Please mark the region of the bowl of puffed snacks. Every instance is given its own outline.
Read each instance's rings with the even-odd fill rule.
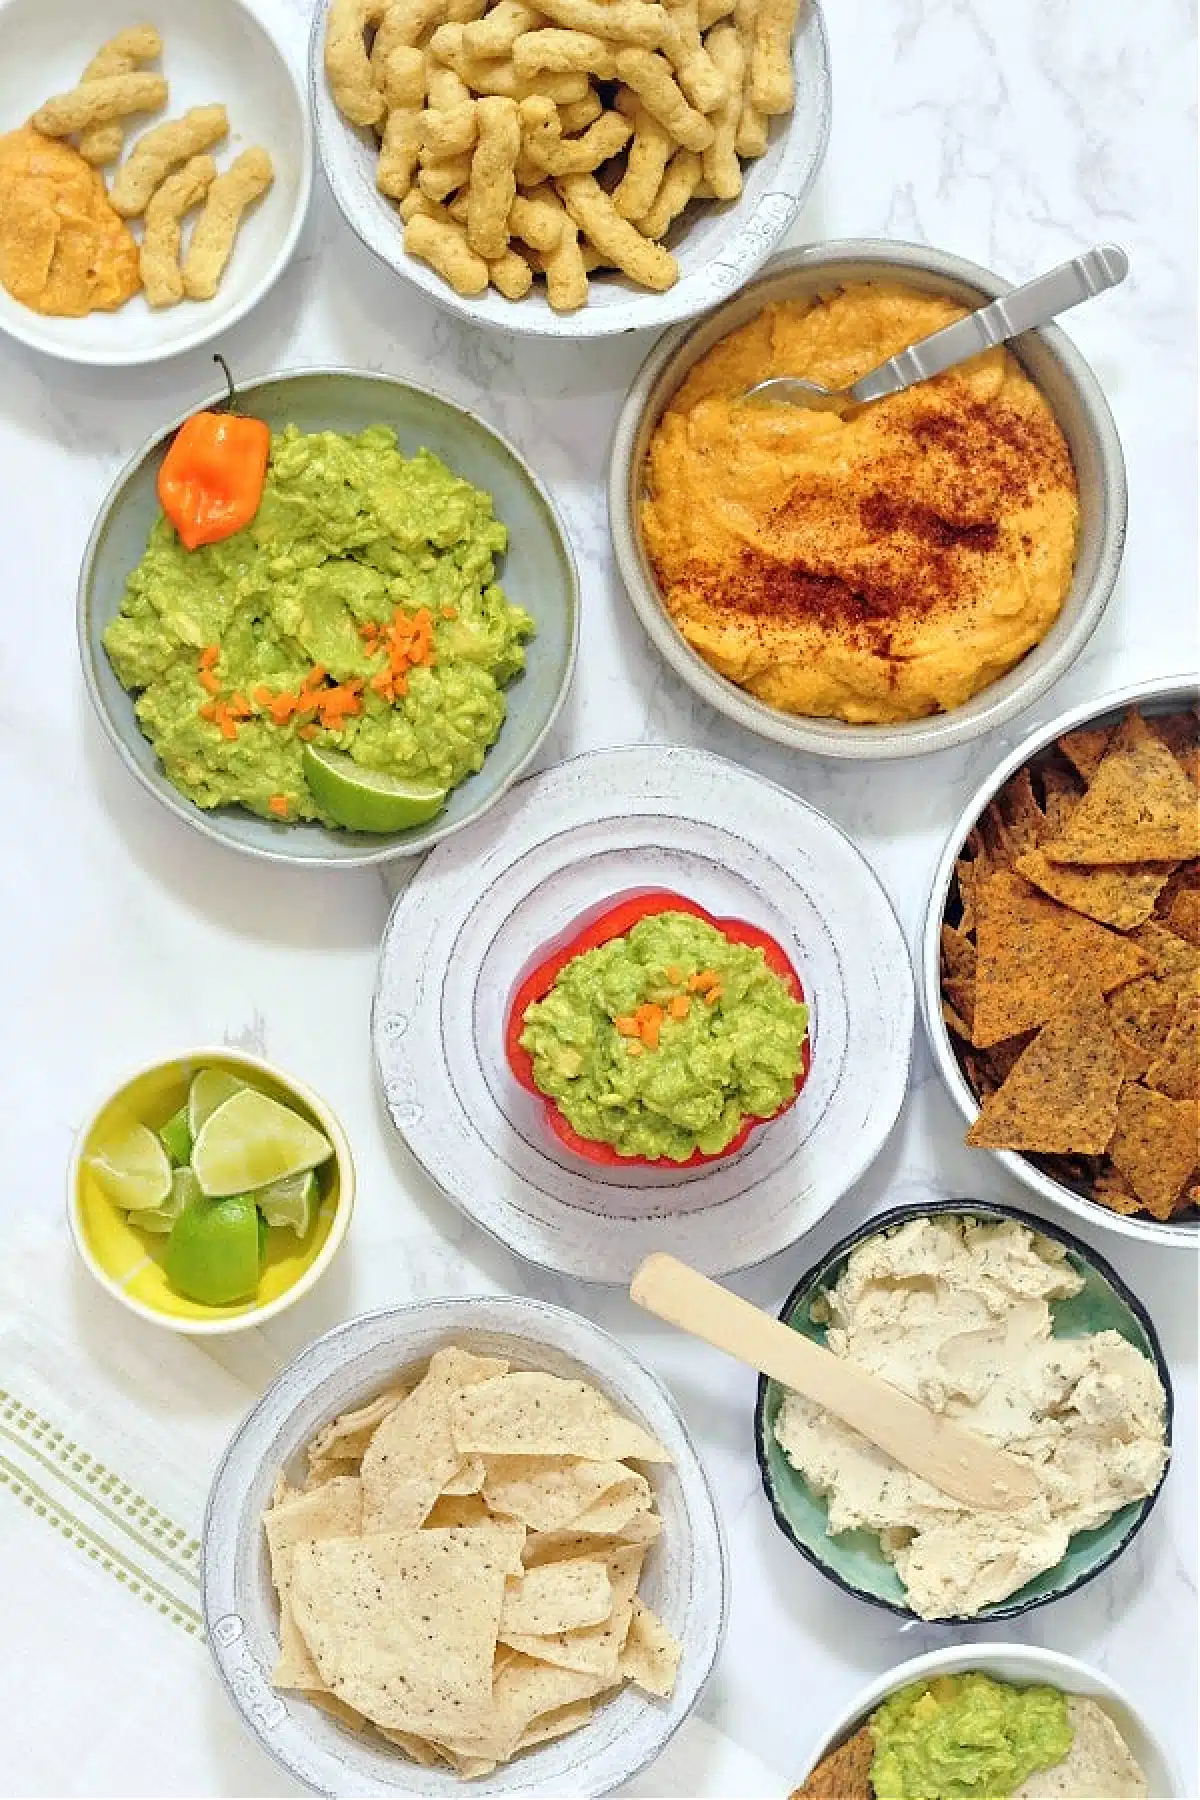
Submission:
[[[827,42],[818,0],[389,0],[322,0],[315,14],[310,49],[310,81],[318,147],[336,200],[357,235],[384,263],[456,313],[518,333],[579,337],[658,327],[702,313],[738,288],[769,256],[793,221],[820,169],[830,129],[830,78]]]
[[[311,1343],[279,1376],[239,1428],[214,1478],[203,1528],[203,1605],[211,1650],[230,1697],[250,1731],[291,1776],[317,1793],[448,1796],[473,1780],[489,1795],[598,1796],[628,1781],[656,1757],[695,1705],[720,1651],[726,1611],[726,1565],[713,1494],[673,1398],[621,1343],[574,1312],[514,1296],[477,1296],[406,1304],[352,1320]]]
[[[83,10],[76,0],[9,0],[0,15],[0,327],[29,346],[75,362],[104,366],[146,365],[206,343],[250,310],[284,271],[303,225],[311,189],[311,125],[302,90],[282,47],[245,1],[103,0]]]

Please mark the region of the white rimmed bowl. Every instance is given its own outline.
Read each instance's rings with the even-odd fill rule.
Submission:
[[[600,1796],[630,1779],[658,1755],[695,1705],[718,1656],[726,1615],[726,1560],[714,1496],[679,1409],[663,1385],[617,1340],[582,1317],[556,1306],[513,1296],[480,1296],[419,1302],[366,1315],[336,1328],[311,1344],[283,1371],[239,1428],[214,1477],[203,1528],[203,1608],[211,1647],[220,1675],[248,1730],[279,1764],[314,1792],[333,1795],[441,1797],[464,1792],[456,1774],[416,1767],[385,1745],[356,1737],[295,1693],[277,1694],[268,1683],[277,1652],[277,1615],[261,1521],[278,1474],[299,1475],[305,1446],[322,1424],[380,1391],[401,1371],[424,1363],[438,1348],[452,1343],[508,1358],[513,1365],[589,1381],[659,1439],[675,1461],[649,1468],[663,1529],[647,1555],[640,1592],[682,1642],[683,1652],[673,1696],[658,1702],[629,1687],[597,1709],[587,1726],[498,1768],[487,1780],[486,1793],[518,1796]]]
[[[73,88],[92,52],[133,20],[156,25],[165,43],[160,67],[170,86],[167,107],[157,115],[134,115],[127,130],[125,155],[141,132],[196,105],[222,101],[229,113],[230,135],[212,151],[220,169],[250,145],[262,145],[271,155],[275,171],[273,186],[243,221],[231,260],[213,299],[155,310],[140,293],[114,313],[95,312],[81,319],[44,317],[20,304],[0,286],[0,328],[25,345],[67,361],[105,368],[148,365],[208,343],[246,315],[270,289],[291,259],[307,213],[312,183],[312,131],[302,85],[286,53],[255,7],[240,0],[148,0],[132,8],[126,0],[6,0],[0,7],[0,131],[20,126],[48,96]]]
[[[1022,1644],[996,1642],[980,1643],[928,1653],[904,1662],[864,1687],[820,1738],[807,1759],[800,1777],[800,1786],[827,1755],[853,1734],[885,1699],[911,1682],[976,1671],[1015,1685],[1046,1684],[1067,1694],[1093,1698],[1109,1714],[1145,1775],[1151,1800],[1171,1800],[1182,1793],[1168,1753],[1142,1712],[1124,1690],[1103,1673],[1069,1655]]]
[[[430,824],[383,836],[328,829],[316,822],[271,823],[233,805],[206,812],[173,787],[138,723],[132,697],[121,685],[103,647],[103,630],[119,611],[128,575],[140,560],[160,509],[155,488],[159,466],[181,418],[154,435],[119,473],[97,517],[84,556],[78,588],[77,632],[85,682],[102,726],[125,765],[144,788],[186,824],[228,847],[268,860],[312,866],[361,867],[418,854],[482,815],[525,770],[559,713],[573,674],[579,626],[579,585],[570,542],[552,499],[509,441],[466,410],[421,387],[370,371],[307,369],[248,382],[238,391],[243,410],[264,418],[275,431],[292,422],[302,430],[356,433],[376,423],[393,426],[406,456],[425,446],[454,471],[494,497],[496,514],[509,530],[509,548],[500,560],[499,578],[512,600],[527,607],[538,630],[526,649],[526,670],[503,690],[508,712],[480,770],[454,789],[445,808]],[[220,393],[196,403],[184,416],[225,399]]]
[[[767,154],[744,165],[744,189],[738,201],[693,207],[665,241],[680,263],[680,279],[667,293],[652,293],[615,274],[592,276],[587,304],[571,314],[554,313],[540,288],[514,304],[490,287],[481,297],[461,297],[425,264],[405,254],[399,212],[376,188],[377,141],[374,132],[353,127],[339,112],[330,93],[323,62],[326,3],[321,0],[314,13],[309,58],[309,84],[319,154],[336,202],[355,235],[394,273],[458,316],[510,333],[579,339],[661,327],[700,314],[723,300],[760,267],[790,227],[814,184],[826,151],[831,123],[831,82],[828,44],[819,0],[803,0],[792,46],[796,104],[791,115],[773,120]]]
[[[756,316],[768,303],[800,298],[841,283],[874,279],[898,282],[975,307],[1007,292],[1010,285],[983,267],[925,245],[852,238],[785,252],[734,297],[699,322],[664,336],[647,357],[622,407],[612,445],[608,486],[609,520],[617,562],[630,602],[652,641],[677,675],[705,702],[753,733],[795,750],[852,760],[899,759],[959,745],[992,730],[1036,701],[1077,659],[1102,617],[1120,567],[1126,529],[1127,497],[1124,461],[1114,422],[1094,373],[1068,337],[1054,325],[1023,334],[1010,347],[1046,397],[1066,437],[1078,477],[1081,514],[1078,552],[1072,585],[1051,631],[1010,672],[953,711],[899,724],[867,725],[793,715],[765,704],[717,672],[686,642],[663,602],[642,536],[640,517],[645,456],[658,421],[693,366],[721,340]]]
[[[1070,708],[1034,731],[999,764],[970,798],[950,832],[933,878],[925,919],[920,956],[919,988],[926,1031],[936,1063],[951,1097],[968,1126],[978,1117],[979,1103],[960,1064],[941,1010],[941,929],[954,868],[968,834],[994,796],[1020,767],[1062,735],[1085,725],[1114,722],[1129,708],[1137,705],[1152,714],[1197,705],[1200,689],[1195,679],[1177,674],[1137,683]],[[1019,1151],[981,1151],[993,1157],[1031,1191],[1087,1223],[1100,1226],[1126,1237],[1200,1250],[1200,1220],[1158,1221],[1149,1217],[1120,1215],[1044,1172]]]
[[[195,1336],[224,1335],[262,1325],[303,1298],[323,1276],[346,1239],[354,1207],[355,1171],[348,1139],[336,1115],[310,1087],[262,1058],[222,1045],[191,1050],[133,1071],[90,1113],[76,1136],[67,1174],[67,1216],[74,1245],[87,1271],[116,1300],[140,1318],[177,1333]],[[130,1118],[157,1129],[184,1103],[192,1075],[201,1068],[216,1066],[230,1071],[298,1111],[321,1130],[333,1146],[334,1156],[317,1171],[320,1197],[317,1220],[302,1244],[285,1227],[271,1232],[269,1261],[259,1284],[265,1297],[229,1306],[203,1306],[176,1293],[168,1286],[160,1265],[168,1237],[138,1231],[89,1174],[85,1157],[107,1126]]]

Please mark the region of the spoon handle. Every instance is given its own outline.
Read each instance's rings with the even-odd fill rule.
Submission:
[[[979,1435],[936,1413],[860,1366],[835,1355],[669,1255],[657,1253],[646,1258],[634,1275],[629,1294],[637,1305],[820,1404],[901,1464],[965,1505],[982,1510],[1012,1510],[1033,1501],[1041,1487],[1035,1471]]]
[[[1128,258],[1120,246],[1108,245],[1096,247],[1011,291],[997,300],[911,346],[865,375],[847,391],[855,403],[874,401],[896,393],[944,371],[989,348],[1043,324],[1085,300],[1121,283],[1128,271]]]

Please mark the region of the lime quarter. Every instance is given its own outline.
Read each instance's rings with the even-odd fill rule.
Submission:
[[[205,1068],[198,1071],[190,1085],[187,1103],[187,1122],[192,1141],[197,1137],[204,1122],[222,1103],[247,1086],[246,1082],[226,1070],[219,1068]]]
[[[85,1159],[88,1166],[106,1195],[118,1206],[131,1211],[160,1207],[166,1200],[171,1190],[171,1167],[167,1151],[157,1135],[142,1123],[130,1123],[106,1136]]]
[[[184,1105],[159,1130],[158,1134],[174,1166],[181,1167],[187,1164],[191,1155],[192,1138],[187,1109]]]
[[[259,1215],[252,1198],[245,1194],[214,1200],[201,1197],[188,1204],[170,1229],[163,1264],[168,1281],[179,1293],[204,1305],[223,1305],[254,1297],[260,1273]]]
[[[379,834],[393,833],[431,821],[445,803],[447,790],[429,782],[406,780],[357,765],[348,754],[308,744],[303,753],[303,773],[317,805],[345,829]]]
[[[319,1166],[334,1153],[328,1139],[300,1114],[252,1088],[245,1087],[221,1104],[204,1122],[193,1146],[192,1167],[204,1195],[211,1197],[245,1194]]]
[[[200,1198],[199,1187],[191,1168],[181,1166],[173,1171],[169,1196],[160,1207],[139,1210],[133,1221],[139,1229],[158,1234],[168,1234],[176,1220],[190,1203]]]
[[[316,1173],[310,1170],[301,1174],[280,1180],[257,1192],[254,1197],[268,1226],[290,1228],[302,1239],[310,1229],[316,1208],[318,1192]]]

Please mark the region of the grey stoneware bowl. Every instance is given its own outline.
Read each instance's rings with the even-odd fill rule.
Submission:
[[[569,1795],[588,1800],[627,1782],[656,1757],[694,1707],[716,1661],[725,1628],[727,1573],[720,1523],[709,1482],[678,1408],[664,1386],[617,1340],[579,1315],[552,1305],[515,1296],[479,1296],[418,1302],[359,1317],[315,1340],[284,1369],[237,1430],[214,1476],[202,1530],[202,1603],[210,1647],[229,1698],[262,1748],[309,1790],[326,1795],[447,1797],[464,1793],[463,1781],[450,1771],[418,1767],[377,1739],[356,1736],[295,1692],[277,1693],[268,1683],[277,1652],[277,1612],[261,1520],[280,1472],[301,1479],[305,1446],[324,1423],[374,1396],[405,1371],[418,1369],[438,1348],[451,1344],[508,1358],[512,1365],[590,1382],[661,1441],[674,1463],[648,1468],[663,1526],[646,1559],[640,1591],[682,1643],[682,1657],[672,1698],[656,1701],[629,1686],[598,1708],[584,1727],[499,1767],[477,1790],[492,1795],[543,1797]]]
[[[499,577],[511,599],[529,609],[537,625],[524,672],[506,688],[507,717],[480,770],[453,791],[444,810],[430,824],[387,836],[331,830],[311,821],[274,824],[235,806],[203,811],[170,784],[103,649],[103,632],[120,608],[127,576],[140,560],[159,509],[156,490],[158,471],[170,441],[184,418],[226,399],[223,392],[199,400],[138,451],[117,478],[97,517],[84,556],[78,587],[77,630],[85,682],[103,728],[131,774],[177,817],[220,844],[267,860],[308,866],[361,867],[420,853],[483,814],[524,772],[559,713],[573,674],[579,627],[579,579],[566,530],[544,486],[510,443],[479,419],[433,392],[386,375],[355,370],[308,369],[251,381],[238,388],[241,408],[279,430],[291,422],[303,430],[355,433],[378,423],[393,426],[405,455],[424,447],[441,457],[452,470],[492,495],[497,515],[509,529],[509,548],[499,563]]]
[[[951,712],[897,724],[871,725],[792,715],[763,703],[718,673],[688,644],[665,608],[643,539],[640,521],[646,452],[658,421],[693,366],[718,342],[756,316],[769,303],[801,298],[849,281],[895,281],[976,307],[1006,293],[1011,285],[981,266],[927,246],[873,239],[846,239],[816,244],[781,255],[735,296],[699,322],[664,335],[636,376],[620,415],[611,450],[608,492],[610,526],[618,566],[632,606],[654,644],[677,675],[703,700],[747,730],[792,749],[854,760],[899,759],[959,745],[992,730],[1032,704],[1074,663],[1102,617],[1120,568],[1126,529],[1127,496],[1124,460],[1115,424],[1094,373],[1063,330],[1051,325],[1023,335],[1009,346],[1048,400],[1068,442],[1078,477],[1081,514],[1078,554],[1071,588],[1050,633],[1006,675]]]
[[[964,1199],[905,1205],[874,1217],[834,1245],[797,1283],[779,1311],[783,1322],[820,1345],[825,1341],[825,1326],[811,1319],[811,1303],[838,1280],[853,1249],[914,1219],[952,1215],[990,1222],[1015,1220],[1064,1246],[1070,1265],[1086,1282],[1078,1295],[1051,1303],[1055,1336],[1071,1337],[1115,1329],[1154,1363],[1166,1396],[1166,1442],[1170,1448],[1174,1393],[1165,1357],[1149,1313],[1111,1265],[1095,1250],[1063,1228],[1007,1205]],[[781,1384],[761,1376],[755,1415],[756,1452],[764,1489],[778,1527],[807,1561],[844,1591],[909,1620],[916,1619],[894,1566],[884,1557],[876,1534],[864,1531],[827,1535],[827,1504],[788,1461],[772,1429],[786,1392]],[[1074,1534],[1062,1562],[1032,1580],[1006,1600],[969,1617],[937,1620],[938,1626],[965,1627],[1021,1616],[1079,1589],[1102,1572],[1127,1548],[1153,1509],[1167,1471],[1147,1498],[1127,1504],[1096,1529]]]
[[[1085,726],[1116,724],[1127,709],[1136,705],[1148,716],[1200,705],[1200,685],[1194,677],[1178,674],[1136,683],[1079,704],[1054,717],[1023,740],[994,769],[967,802],[949,834],[932,881],[919,954],[918,984],[926,1032],[937,1067],[952,1099],[969,1128],[979,1114],[979,1103],[958,1057],[941,1009],[941,931],[956,863],[971,830],[999,790],[1027,762],[1065,733]],[[1196,1214],[1176,1220],[1159,1221],[1148,1216],[1122,1216],[1051,1175],[1020,1152],[981,1150],[973,1154],[993,1157],[1032,1192],[1089,1225],[1103,1228],[1125,1238],[1200,1251],[1200,1218]]]

